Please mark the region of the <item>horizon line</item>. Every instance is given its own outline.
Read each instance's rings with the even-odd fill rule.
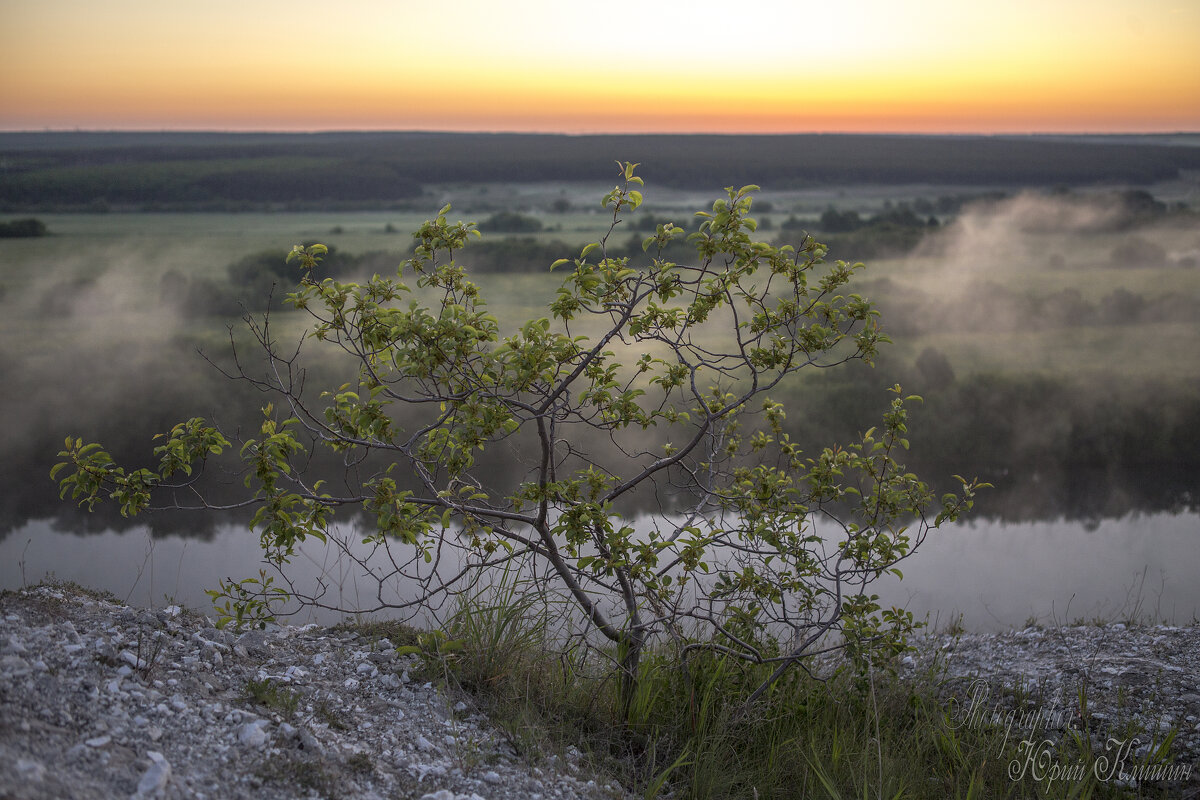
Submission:
[[[1094,130],[1041,130],[1015,131],[922,131],[886,130],[882,131],[844,130],[748,131],[572,131],[491,129],[487,130],[436,128],[327,128],[301,129],[265,128],[80,128],[0,128],[0,134],[205,134],[228,135],[311,135],[334,134],[423,134],[446,135],[509,135],[582,137],[605,136],[751,136],[774,137],[799,136],[887,136],[910,137],[1016,137],[1059,136],[1113,137],[1130,136],[1199,136],[1200,129],[1098,131]]]

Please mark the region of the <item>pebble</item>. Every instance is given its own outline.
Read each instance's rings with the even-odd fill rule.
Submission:
[[[456,737],[447,737],[446,724],[470,706],[426,682],[416,695],[408,686],[420,660],[414,654],[398,655],[391,642],[315,626],[292,628],[278,626],[234,636],[198,615],[175,606],[154,610],[135,610],[68,589],[43,586],[0,595],[0,686],[19,688],[0,695],[0,745],[0,798],[19,786],[21,800],[85,797],[100,800],[220,800],[227,798],[290,800],[311,792],[288,775],[287,764],[308,763],[345,800],[372,800],[425,793],[455,800],[526,800],[531,765],[514,754],[505,737],[479,716],[456,720]],[[562,800],[620,800],[621,792],[598,792],[565,772],[554,778]],[[481,766],[466,766],[456,748],[440,742],[469,742]],[[276,692],[256,703],[247,686],[266,679]],[[264,775],[264,763],[281,765],[279,777]],[[420,792],[412,793],[415,777],[421,781]],[[487,785],[487,799],[475,792]]]
[[[410,677],[427,674],[416,655],[397,655],[391,645],[343,630],[280,627],[233,636],[192,611],[160,609],[150,615],[62,587],[43,586],[0,595],[0,687],[0,766],[0,798],[19,786],[22,800],[55,800],[63,797],[112,798],[144,800],[221,799],[292,800],[312,793],[285,778],[264,777],[263,764],[311,764],[345,800],[375,800],[399,796],[486,800],[525,800],[539,794],[558,800],[617,800],[628,796],[605,780],[590,783],[583,754],[570,750],[564,760],[525,762],[466,699]],[[1063,705],[1078,697],[1078,682],[1089,681],[1088,702],[1098,729],[1134,721],[1164,737],[1159,720],[1173,720],[1175,763],[1200,764],[1200,695],[1191,666],[1200,663],[1200,625],[1174,627],[1115,626],[1030,629],[1019,634],[936,635],[917,640],[912,663],[901,670],[923,670],[938,653],[947,671],[947,691],[960,691],[974,676],[987,675],[996,698],[1006,686],[1021,685]],[[138,644],[152,624],[156,652],[149,670],[139,668]],[[268,676],[275,693],[265,703],[252,700],[247,686]],[[458,743],[464,743],[473,757],[464,760]]]
[[[918,653],[910,671],[930,668],[933,653],[939,653],[942,693],[962,703],[970,700],[977,685],[985,688],[984,710],[1005,713],[1015,702],[1011,687],[1020,687],[1022,696],[1054,717],[1078,726],[1080,691],[1086,696],[1089,721],[1087,731],[1095,752],[1103,752],[1108,736],[1127,737],[1131,727],[1160,743],[1173,729],[1177,733],[1171,747],[1174,763],[1200,765],[1200,728],[1174,722],[1200,712],[1200,693],[1196,693],[1194,672],[1181,666],[1200,664],[1200,625],[1156,627],[1116,624],[1031,628],[1013,633],[928,634],[913,641]],[[1200,790],[1200,770],[1193,768],[1190,786]]]
[[[162,797],[171,778],[171,768],[169,763],[163,755],[156,751],[148,751],[146,754],[151,763],[149,767],[143,774],[138,784],[136,793],[132,796],[131,800],[148,800]]]
[[[19,758],[16,763],[16,771],[23,781],[33,783],[37,783],[43,781],[45,777],[45,766],[39,762],[31,759]]]
[[[266,745],[270,737],[266,730],[269,723],[267,720],[256,720],[242,726],[238,733],[238,740],[240,744],[253,748],[260,748]]]

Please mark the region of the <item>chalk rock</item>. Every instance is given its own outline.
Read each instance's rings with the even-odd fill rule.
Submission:
[[[239,743],[248,747],[259,748],[265,746],[269,739],[269,735],[265,729],[269,724],[268,720],[259,719],[245,724],[239,729],[238,738]]]
[[[131,796],[131,800],[151,800],[151,798],[161,798],[171,777],[171,768],[169,762],[161,753],[149,750],[146,754],[151,762],[150,766],[143,774],[138,784],[136,793]]]
[[[23,780],[29,783],[37,783],[43,781],[45,776],[45,767],[41,762],[30,759],[21,758],[17,760],[16,767],[17,772]]]

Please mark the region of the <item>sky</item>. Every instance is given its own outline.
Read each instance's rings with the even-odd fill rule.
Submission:
[[[0,0],[0,130],[86,129],[167,130],[448,130],[588,133],[629,132],[718,132],[1084,133],[1200,131],[1200,0],[708,0],[602,3],[577,0],[205,0]]]

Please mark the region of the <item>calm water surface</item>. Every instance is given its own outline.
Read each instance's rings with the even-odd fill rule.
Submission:
[[[882,599],[942,625],[960,616],[968,630],[993,630],[1022,625],[1032,617],[1044,623],[1134,619],[1186,624],[1200,618],[1200,513],[1140,514],[1089,524],[1061,521],[1010,523],[982,521],[946,528],[932,536],[918,553],[903,565],[904,580],[876,584]],[[223,577],[243,578],[258,574],[258,538],[241,527],[223,527],[209,540],[169,536],[152,538],[146,528],[81,536],[55,531],[49,521],[32,521],[0,540],[0,588],[13,588],[51,576],[111,592],[132,604],[152,606],[174,601],[205,612],[211,607],[204,591]],[[354,573],[318,546],[305,551],[295,574],[307,579],[321,575],[334,585],[347,606],[353,607],[375,585],[356,582]],[[294,621],[336,622],[337,615],[305,612]]]

